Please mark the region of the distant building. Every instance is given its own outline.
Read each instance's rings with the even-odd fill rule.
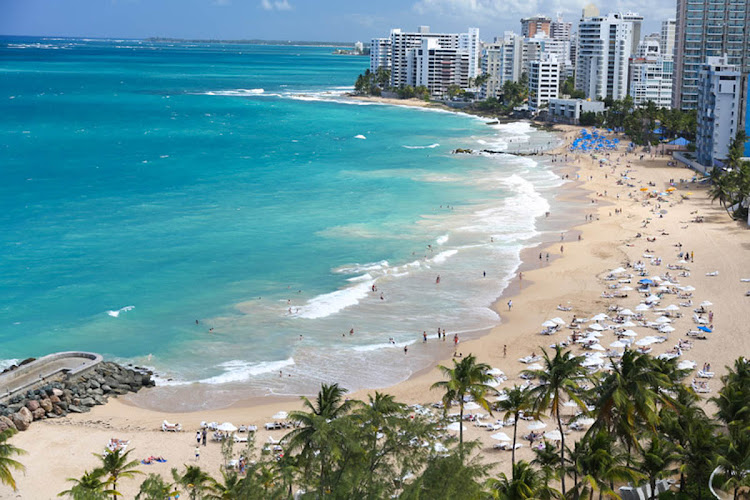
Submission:
[[[561,40],[570,40],[571,35],[572,23],[563,21],[562,14],[558,13],[556,21],[553,21],[550,25],[550,32],[549,34],[550,38]]]
[[[427,37],[422,39],[421,47],[415,51],[415,57],[411,60],[416,67],[416,77],[415,86],[426,86],[429,90],[432,97],[443,98],[447,97],[449,87],[454,85],[462,89],[469,88],[469,73],[470,61],[468,52],[454,48],[443,48],[437,38]]]
[[[379,68],[391,69],[391,38],[375,38],[371,40],[370,55],[370,69],[373,73]]]
[[[576,89],[582,90],[588,98],[594,100],[607,97],[617,100],[626,97],[628,88],[628,62],[631,55],[633,20],[637,15],[629,13],[630,20],[620,13],[611,13],[606,16],[596,17],[585,17],[580,20],[578,35],[576,70]]]
[[[717,160],[727,159],[730,142],[735,138],[747,110],[740,107],[745,85],[738,66],[728,64],[728,56],[709,57],[698,73],[698,90],[697,111],[696,156],[699,163],[706,166],[714,166]]]
[[[522,37],[512,32],[506,32],[503,38],[485,47],[482,59],[482,73],[489,76],[480,91],[480,97],[484,99],[491,97],[497,97],[506,81],[516,81],[520,80],[522,69]]]
[[[549,54],[545,54],[542,59],[530,61],[528,78],[529,92],[528,105],[531,112],[536,113],[552,99],[557,98],[560,84],[560,63],[554,55]]]
[[[550,36],[551,19],[546,16],[539,15],[521,19],[521,33],[524,38],[529,38],[533,37],[538,33],[544,32],[548,36]]]
[[[469,60],[468,77],[474,79],[480,74],[480,49],[479,28],[469,28],[467,33],[460,33],[458,39],[458,49],[468,55]]]
[[[677,0],[675,34],[674,78],[672,107],[682,109],[696,109],[698,105],[699,83],[698,73],[708,57],[718,57],[727,54],[729,64],[738,65],[743,74],[750,72],[750,2],[746,0]]]
[[[644,18],[640,14],[629,11],[621,15],[623,20],[631,23],[631,54],[636,52],[639,44],[641,40],[641,29]]]
[[[644,107],[650,100],[658,107],[671,108],[673,65],[673,61],[671,56],[652,55],[647,57],[631,58],[630,62],[629,93],[637,107]]]
[[[591,101],[580,99],[566,99],[554,98],[549,100],[548,109],[548,119],[553,121],[574,124],[578,124],[581,114],[587,112],[601,113],[605,111],[605,106],[603,101]]]
[[[746,109],[745,116],[745,131],[747,140],[745,144],[744,156],[750,158],[750,77],[748,77],[746,83],[746,88],[744,100]],[[748,221],[750,224],[750,213]]]
[[[364,52],[364,45],[361,41],[357,41],[354,45],[354,53],[357,54],[363,54]]]
[[[664,55],[673,55],[674,53],[676,19],[669,19],[662,22],[661,26],[660,41],[660,52]]]

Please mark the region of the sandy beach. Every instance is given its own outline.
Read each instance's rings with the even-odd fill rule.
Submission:
[[[565,164],[566,146],[556,151],[558,171],[586,193],[588,201],[581,203],[580,224],[554,236],[554,242],[523,253],[522,278],[518,275],[495,304],[503,323],[480,339],[460,343],[457,350],[465,355],[473,352],[479,360],[504,371],[509,378],[499,389],[524,382],[518,375],[526,366],[517,360],[567,338],[571,331],[563,327],[555,335],[540,336],[543,321],[559,316],[570,323],[573,315],[589,318],[616,305],[634,310],[644,296],[636,291],[638,277],[633,278],[626,298],[605,298],[602,293],[613,293],[612,282],[604,280],[610,270],[644,261],[652,275],[668,273],[682,286],[693,285],[692,306],[679,308],[683,316],[672,321],[673,330],[665,342],[651,345],[653,356],[669,351],[695,327],[692,309],[703,301],[710,300],[714,329],[705,340],[693,340],[693,348],[684,351],[679,359],[711,364],[717,376],[707,383],[715,396],[725,366],[750,350],[750,338],[745,334],[750,315],[749,283],[739,281],[750,276],[750,233],[742,222],[732,221],[719,204],[710,202],[705,186],[679,179],[693,179],[694,172],[684,168],[666,166],[670,157],[641,157],[641,153],[625,155],[626,140],[621,137],[620,150],[612,152],[603,164],[586,153],[569,154]],[[284,430],[266,431],[261,429],[277,411],[301,409],[298,399],[259,399],[240,401],[228,408],[187,413],[156,412],[137,407],[138,396],[114,400],[88,413],[34,423],[28,431],[16,435],[11,442],[29,453],[19,459],[27,466],[26,474],[17,474],[18,492],[0,488],[0,498],[47,499],[70,487],[65,478],[77,478],[100,463],[93,453],[101,453],[110,438],[129,440],[133,458],[162,455],[168,462],[141,466],[143,473],[160,473],[168,477],[170,468],[196,463],[216,477],[222,462],[220,444],[212,442],[201,448],[200,459],[195,459],[195,433],[201,421],[229,422],[259,426],[255,443],[264,444],[270,435],[277,439],[284,435]],[[428,388],[441,377],[434,367],[384,391],[407,403],[433,403],[442,395]],[[509,471],[511,453],[492,449],[491,433],[470,424],[465,439],[480,439],[486,460],[496,464],[495,471]],[[134,498],[142,478],[121,482],[123,498]],[[678,276],[681,271],[666,268],[679,262],[679,252],[690,252],[693,259],[683,265],[690,276]],[[183,433],[162,432],[160,426],[164,419],[182,424]],[[665,193],[671,181],[676,189],[661,199],[646,197],[653,189]],[[560,127],[568,145],[580,128]],[[683,302],[674,295],[666,295],[658,307]],[[531,459],[532,453],[526,442],[516,458]],[[617,338],[606,331],[600,343],[606,347]],[[657,332],[640,327],[638,339]],[[567,187],[560,190],[560,196],[579,196]],[[366,391],[350,394],[352,398],[366,399]],[[648,310],[646,317],[651,322],[659,316]],[[575,344],[570,347],[577,354],[585,351]],[[521,422],[518,435],[526,434],[526,426]],[[239,455],[245,445],[237,444],[235,455]],[[560,311],[557,306],[571,307],[571,311]],[[651,263],[661,257],[660,267]],[[512,295],[512,310],[506,304]],[[572,432],[572,439],[583,434]]]

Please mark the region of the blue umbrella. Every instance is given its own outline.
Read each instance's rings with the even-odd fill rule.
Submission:
[[[698,326],[698,329],[705,332],[710,333],[713,331],[709,328],[705,326]]]
[[[639,283],[643,284],[647,284],[651,285],[655,283],[651,280],[646,278],[639,280]]]

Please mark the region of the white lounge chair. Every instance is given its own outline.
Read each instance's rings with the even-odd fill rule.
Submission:
[[[167,420],[164,420],[162,424],[162,431],[169,432],[177,432],[182,430],[181,424],[177,423],[173,424],[169,423]]]

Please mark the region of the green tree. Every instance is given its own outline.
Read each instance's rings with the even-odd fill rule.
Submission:
[[[177,484],[188,490],[191,500],[196,500],[202,496],[215,481],[214,481],[209,474],[202,470],[199,466],[185,465],[185,470],[181,475],[176,468],[171,468],[171,473],[174,480]]]
[[[746,427],[734,426],[736,427],[730,428],[730,433],[722,438],[719,452],[718,461],[718,465],[722,467],[724,479],[721,489],[725,490],[733,490],[733,497],[735,500],[739,498],[739,492],[742,487],[750,487],[750,426]]]
[[[580,481],[585,485],[589,492],[589,498],[593,499],[595,490],[599,490],[599,500],[605,494],[610,497],[617,497],[610,485],[617,482],[633,481],[641,475],[625,465],[626,455],[618,450],[615,444],[615,438],[605,430],[602,429],[592,435],[587,435],[585,439],[588,453],[585,453],[581,461],[583,475]]]
[[[129,460],[129,455],[133,450],[129,450],[123,453],[119,448],[113,451],[108,450],[103,456],[94,452],[94,455],[101,460],[101,465],[98,469],[102,471],[103,475],[108,476],[108,482],[112,484],[112,490],[117,493],[117,483],[120,478],[132,478],[139,474],[144,474],[136,469],[139,465],[139,460]],[[116,496],[116,493],[113,493],[113,500]]]
[[[21,471],[25,471],[25,467],[19,462],[11,457],[25,454],[25,451],[12,445],[8,441],[17,431],[10,428],[0,433],[0,482],[7,485],[16,490],[16,483],[11,470]]]
[[[678,470],[673,465],[680,459],[680,455],[677,451],[677,447],[671,442],[658,433],[654,433],[646,446],[642,448],[642,456],[636,465],[636,469],[647,477],[651,490],[651,499],[656,499],[656,483],[658,479],[669,477]]]
[[[504,472],[500,474],[498,479],[489,479],[486,484],[492,499],[501,500],[519,500],[549,498],[562,498],[560,492],[549,487],[548,483],[544,479],[528,462],[522,460],[513,466],[510,480]]]
[[[532,408],[532,402],[530,392],[521,386],[516,385],[506,391],[506,398],[498,402],[496,406],[499,411],[505,412],[503,418],[505,421],[512,417],[514,422],[512,449],[511,455],[512,471],[515,464],[515,451],[517,439],[517,428],[521,413]]]
[[[560,345],[555,345],[555,355],[552,359],[546,350],[542,349],[543,355],[543,370],[524,370],[524,373],[531,375],[539,379],[540,385],[531,390],[532,397],[534,401],[534,410],[538,415],[549,410],[552,417],[556,420],[561,437],[560,460],[560,468],[561,490],[565,494],[565,437],[561,418],[562,400],[564,396],[575,402],[583,411],[587,411],[585,403],[580,398],[581,388],[579,383],[588,378],[585,368],[581,366],[583,356],[572,356],[570,351],[563,351]]]
[[[438,389],[444,391],[443,400],[445,411],[452,406],[454,401],[458,402],[459,410],[459,455],[462,455],[463,437],[463,421],[465,398],[470,397],[485,410],[492,414],[490,405],[486,398],[489,394],[497,394],[496,390],[487,384],[494,378],[489,374],[490,366],[484,363],[477,363],[474,355],[470,354],[458,362],[453,359],[453,369],[438,364],[438,369],[447,379],[433,384],[430,389]]]
[[[403,500],[419,500],[423,499],[448,500],[456,499],[469,500],[477,500],[482,498],[484,491],[482,484],[487,473],[488,466],[482,464],[475,458],[467,461],[459,451],[443,455],[433,455],[429,458],[421,475],[411,483],[407,485],[399,498]],[[469,454],[478,444],[474,442],[464,444]]]
[[[232,500],[240,498],[243,498],[243,493],[244,487],[242,478],[240,478],[236,472],[232,471],[227,472],[223,470],[222,475],[222,481],[220,482],[215,480],[208,483],[207,490],[204,497],[211,500]]]
[[[75,484],[68,490],[57,493],[59,497],[67,496],[74,500],[106,500],[111,495],[115,496],[120,494],[113,489],[108,489],[109,481],[102,481],[103,471],[95,468],[92,472],[86,471],[80,479],[72,478],[66,480]]]
[[[152,473],[148,475],[146,479],[142,482],[138,493],[135,498],[135,500],[166,500],[178,493],[177,492],[174,485],[167,482],[163,479],[161,475]]]

